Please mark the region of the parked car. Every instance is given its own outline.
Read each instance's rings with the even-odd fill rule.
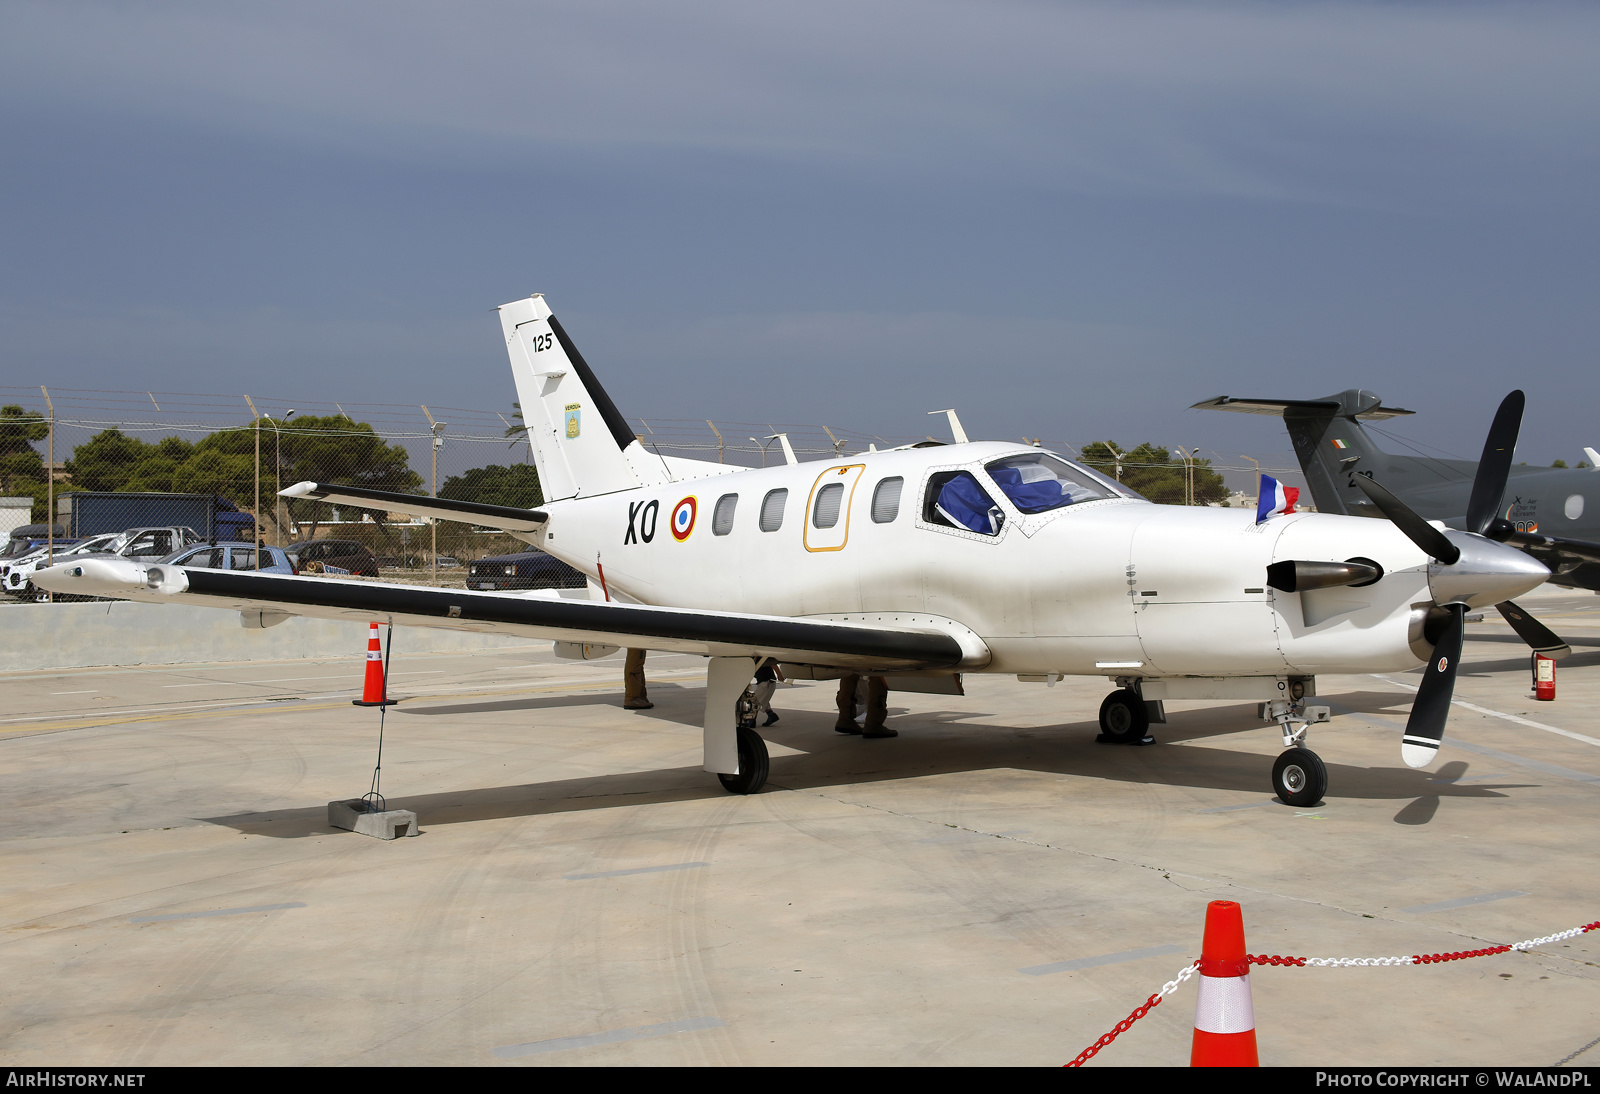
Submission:
[[[221,542],[214,545],[208,544],[188,547],[161,559],[159,563],[185,567],[268,573],[293,574],[298,571],[285,549],[274,547],[259,547],[243,542]]]
[[[379,577],[377,560],[370,549],[360,542],[347,540],[319,539],[288,544],[284,549],[294,561],[297,571],[305,571],[311,563],[321,563],[330,570],[339,568],[358,576]]]
[[[0,549],[0,559],[15,559],[34,551],[48,542],[50,538],[50,526],[43,524],[33,524],[19,527],[12,530],[6,543]],[[76,542],[73,538],[66,535],[66,528],[56,524],[54,538],[58,544]]]
[[[47,543],[29,552],[0,563],[0,589],[8,595],[30,597],[38,594],[30,581],[34,572],[72,557],[102,552],[116,539],[119,533],[105,533],[82,540],[56,540],[54,556],[50,555]]]
[[[60,543],[74,543],[74,557],[79,559],[96,558],[118,558],[153,561],[168,555],[181,547],[199,542],[200,537],[192,529],[185,526],[136,528],[114,533],[105,533],[82,542],[57,539],[58,549],[55,561],[61,561]],[[18,560],[0,581],[4,581],[4,590],[11,595],[33,598],[39,594],[30,581],[34,571],[46,564],[43,550],[35,551],[34,562],[24,565]],[[95,545],[93,549],[86,549],[91,542]]]
[[[587,577],[576,569],[541,551],[531,550],[507,555],[484,557],[469,564],[467,588],[486,591],[512,589],[553,588],[577,588],[587,585]]]

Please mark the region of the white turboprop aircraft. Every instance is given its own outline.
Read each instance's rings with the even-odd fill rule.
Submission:
[[[1461,648],[1465,609],[1503,603],[1545,581],[1549,570],[1514,547],[1424,522],[1384,490],[1388,521],[1322,514],[1280,515],[1259,523],[1249,510],[1156,506],[1111,479],[1049,452],[1013,443],[967,442],[953,416],[957,444],[921,445],[756,470],[655,455],[641,445],[539,294],[498,309],[546,503],[528,511],[305,481],[282,494],[501,528],[590,575],[589,589],[487,592],[94,560],[53,566],[33,579],[53,591],[236,609],[245,627],[263,627],[299,615],[549,638],[565,657],[602,657],[624,646],[708,656],[703,765],[736,794],[759,791],[768,772],[767,748],[749,723],[747,689],[762,659],[777,658],[792,676],[824,679],[859,673],[887,675],[904,690],[955,691],[960,673],[1006,674],[1035,683],[1068,675],[1104,675],[1117,685],[1099,709],[1103,740],[1140,743],[1168,699],[1255,699],[1287,748],[1273,767],[1274,792],[1291,805],[1314,804],[1326,790],[1326,767],[1305,745],[1308,724],[1328,719],[1328,708],[1311,705],[1317,673],[1380,673],[1429,664],[1401,743],[1404,762],[1421,767],[1438,754]],[[1473,508],[1494,515],[1516,439],[1497,422],[1481,465]]]

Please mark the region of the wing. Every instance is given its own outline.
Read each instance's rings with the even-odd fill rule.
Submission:
[[[182,603],[257,613],[278,613],[341,620],[372,621],[715,656],[765,656],[791,662],[861,670],[962,669],[982,667],[989,659],[989,650],[976,635],[951,621],[925,616],[877,614],[870,621],[809,619],[597,602],[537,594],[482,592],[370,582],[142,564],[115,559],[60,564],[34,575],[35,584],[50,591],[160,603]]]
[[[400,512],[418,516],[458,521],[516,532],[530,532],[542,527],[548,518],[543,511],[443,499],[343,485],[327,484],[305,481],[280,491],[280,496],[355,505],[366,508]]]

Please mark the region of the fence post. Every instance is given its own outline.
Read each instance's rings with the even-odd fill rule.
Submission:
[[[48,419],[46,476],[47,480],[47,561],[53,564],[54,542],[54,531],[56,516],[54,500],[54,431],[55,421],[52,401],[46,388],[41,384],[41,391],[45,399],[49,415]],[[46,592],[47,602],[53,602],[53,592]]]

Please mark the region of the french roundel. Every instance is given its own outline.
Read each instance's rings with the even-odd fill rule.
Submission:
[[[693,531],[697,513],[697,502],[695,497],[691,496],[683,499],[675,506],[671,514],[670,527],[674,539],[680,542],[685,541]]]

